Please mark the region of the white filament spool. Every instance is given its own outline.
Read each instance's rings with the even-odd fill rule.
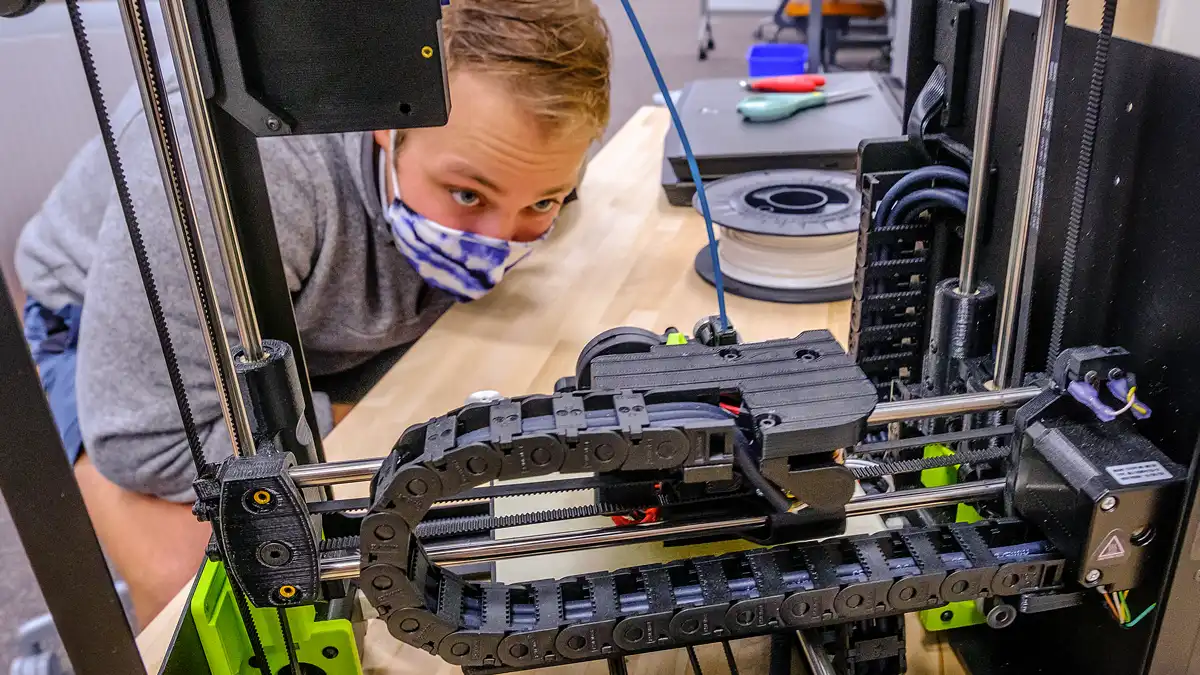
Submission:
[[[732,294],[764,300],[795,303],[832,301],[849,298],[852,289],[857,251],[860,200],[852,173],[805,170],[779,170],[736,175],[712,183],[706,190],[714,222],[720,226],[718,256],[727,289]],[[706,246],[696,257],[696,271],[712,284],[713,278],[711,258]]]

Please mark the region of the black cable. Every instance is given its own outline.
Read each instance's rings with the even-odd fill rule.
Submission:
[[[776,512],[787,513],[791,507],[789,500],[769,481],[764,477],[755,464],[754,459],[750,457],[745,440],[735,433],[734,452],[735,462],[743,474],[755,489],[756,488]]]
[[[161,301],[121,161],[111,121],[106,110],[102,91],[79,7],[79,0],[67,0],[67,7],[102,138],[113,174],[117,195],[124,216],[138,269],[145,291],[153,322],[163,354],[172,390],[176,400],[188,445],[199,476],[205,477],[211,474],[211,467],[205,459],[200,439],[191,410],[177,357],[166,321]]]
[[[1100,113],[1112,34],[1117,6],[1117,0],[1105,0],[1100,28],[1097,39],[1084,117],[1084,125],[1070,206],[1067,232],[1065,238],[1058,289],[1055,303],[1054,318],[1049,341],[1046,371],[1051,372],[1062,346],[1068,307],[1071,297],[1079,241],[1100,118]]]

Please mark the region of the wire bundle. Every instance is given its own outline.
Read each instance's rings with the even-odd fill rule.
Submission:
[[[967,209],[969,178],[967,173],[956,168],[940,165],[932,165],[911,171],[888,190],[878,204],[874,216],[875,229],[904,223],[906,217],[930,208],[950,208],[965,214]],[[924,185],[939,181],[948,185],[928,187]]]
[[[1109,593],[1102,592],[1105,602],[1114,618],[1125,629],[1133,628],[1156,608],[1156,603],[1152,603],[1137,616],[1133,617],[1127,603],[1128,590]]]
[[[723,269],[728,277],[755,286],[776,289],[811,289],[845,285],[853,282],[858,232],[818,236],[784,236],[757,234],[733,229],[721,226],[719,257]]]

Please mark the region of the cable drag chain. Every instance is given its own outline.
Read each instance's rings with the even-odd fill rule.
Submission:
[[[605,423],[590,427],[584,419],[584,397],[569,393],[468,407],[409,429],[396,445],[374,480],[369,515],[362,521],[359,585],[394,637],[464,668],[524,669],[866,619],[937,607],[952,602],[1051,590],[1061,587],[1066,560],[1033,528],[1017,520],[984,521],[804,543],[519,584],[475,584],[432,562],[416,536],[430,507],[491,481],[577,471],[614,472],[678,471],[698,461],[693,449],[713,446],[715,434],[740,434],[732,419],[704,413],[704,406],[648,409],[640,394],[607,392],[587,398],[589,416],[604,408]],[[985,456],[962,453],[952,460]],[[573,512],[589,513],[603,505]]]

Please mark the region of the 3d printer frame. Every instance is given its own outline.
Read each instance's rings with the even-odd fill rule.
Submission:
[[[1112,45],[1113,64],[1101,121],[1107,131],[1135,138],[1141,154],[1130,156],[1115,148],[1101,149],[1093,169],[1096,179],[1087,194],[1091,210],[1100,214],[1116,214],[1111,219],[1096,216],[1095,235],[1080,253],[1084,261],[1102,259],[1115,251],[1128,278],[1140,280],[1138,293],[1149,293],[1155,302],[1135,303],[1129,287],[1113,281],[1107,267],[1080,265],[1085,284],[1097,296],[1110,302],[1080,302],[1068,325],[1066,344],[1121,344],[1131,350],[1126,366],[1142,376],[1140,387],[1170,398],[1153,420],[1137,428],[1181,464],[1191,465],[1197,422],[1192,402],[1196,380],[1190,359],[1181,358],[1180,346],[1188,342],[1188,327],[1198,324],[1187,317],[1199,309],[1184,302],[1191,290],[1186,279],[1187,261],[1200,249],[1200,241],[1185,231],[1192,196],[1172,189],[1189,168],[1188,153],[1178,147],[1194,142],[1184,131],[1196,112],[1197,102],[1189,99],[1180,82],[1200,82],[1200,68],[1187,58],[1119,41]],[[263,101],[252,95],[249,100],[237,94],[255,89],[247,81],[263,87],[253,93],[262,94],[272,82],[284,82],[285,68],[276,71],[276,79],[240,73],[239,47],[244,47],[246,39],[261,38],[272,22],[268,21],[270,10],[243,9],[236,19],[256,27],[244,32],[222,31],[236,24],[227,7],[222,15],[222,3],[207,3],[205,6],[168,2],[168,15],[177,33],[173,35],[178,59],[181,46],[212,45],[212,51],[198,50],[210,57],[197,59],[191,70],[196,75],[192,92],[201,95],[194,101],[190,113],[198,113],[202,107],[210,116],[213,153],[228,180],[215,173],[209,189],[223,188],[229,207],[227,222],[238,237],[222,242],[228,268],[236,274],[239,259],[245,278],[245,302],[238,305],[239,328],[243,329],[243,353],[250,356],[240,361],[230,354],[226,372],[235,379],[239,374],[233,363],[263,361],[255,356],[254,340],[246,340],[247,334],[261,328],[261,333],[281,339],[277,343],[266,343],[262,354],[286,355],[290,348],[296,364],[289,367],[286,358],[275,360],[270,368],[247,376],[243,372],[241,382],[260,380],[261,387],[248,386],[249,412],[261,412],[265,408],[254,403],[256,393],[271,402],[290,394],[290,404],[279,406],[283,417],[261,415],[243,420],[241,432],[251,445],[276,443],[302,461],[320,457],[319,441],[298,431],[303,411],[311,411],[297,335],[281,274],[274,275],[270,258],[278,251],[271,247],[275,226],[270,221],[270,208],[264,208],[266,196],[253,138],[266,133],[402,126],[414,121],[397,118],[396,112],[351,120],[346,115],[305,127],[306,115],[288,116],[285,106],[262,115],[255,105]],[[601,374],[594,378],[603,391],[607,376],[614,388],[597,396],[565,390],[550,396],[487,404],[453,413],[455,419],[440,418],[403,437],[375,483],[377,496],[408,488],[412,479],[399,482],[393,477],[421,472],[427,488],[458,475],[457,490],[442,490],[446,496],[478,483],[484,476],[497,477],[505,470],[505,459],[515,456],[529,458],[526,467],[538,464],[531,459],[538,449],[553,454],[561,446],[564,463],[568,449],[579,450],[570,440],[572,427],[555,424],[549,440],[526,438],[523,427],[510,427],[514,415],[518,422],[545,416],[547,410],[553,418],[559,411],[603,412],[614,419],[610,428],[603,424],[599,429],[614,446],[625,448],[625,460],[613,467],[625,471],[627,461],[650,462],[649,465],[631,464],[629,470],[681,471],[681,484],[687,485],[687,469],[702,478],[693,484],[717,483],[734,467],[738,433],[729,428],[739,425],[726,419],[708,419],[723,431],[654,427],[648,409],[652,405],[691,403],[720,407],[721,389],[702,377],[690,384],[697,389],[681,394],[677,389],[668,393],[654,392],[661,385],[638,377],[622,385],[622,373]],[[14,521],[32,550],[31,559],[77,672],[132,672],[140,665],[114,596],[104,591],[108,573],[85,520],[69,468],[61,457],[48,411],[37,393],[36,375],[23,348],[15,309],[2,306],[0,328],[6,331],[3,352],[12,384],[1,408],[9,428],[19,441],[9,463],[0,468],[0,483],[13,508]],[[1160,614],[1136,631],[1122,631],[1112,624],[1097,619],[1096,607],[1085,603],[1062,611],[1030,615],[1007,631],[990,632],[985,641],[966,643],[962,651],[975,672],[1005,672],[1006,668],[1029,667],[1013,660],[1024,658],[1020,652],[1037,652],[1028,645],[1055,638],[1061,648],[1038,667],[1048,667],[1057,658],[1076,665],[1107,661],[1097,672],[1178,672],[1178,663],[1185,663],[1200,630],[1200,616],[1193,609],[1200,605],[1200,591],[1191,580],[1200,572],[1200,563],[1190,554],[1196,534],[1186,525],[1197,518],[1196,486],[1194,476],[1189,477],[1185,503],[1189,505],[1173,542],[1160,522],[1160,543],[1171,543],[1170,562],[1156,566],[1160,572],[1165,565],[1171,581],[1159,593]],[[849,611],[850,618],[898,611],[894,601],[866,603],[867,591],[885,598],[906,576],[884,571],[892,557],[876,557],[873,552],[895,544],[892,534],[881,539],[841,543],[841,554],[858,560],[845,562],[860,565],[859,573],[866,571],[867,582],[829,580],[827,585],[800,589],[779,589],[781,593],[741,599],[735,602],[752,602],[731,614],[735,600],[730,584],[704,583],[700,595],[714,620],[732,621],[731,628],[743,625],[738,620],[745,610],[751,610],[750,629],[746,633],[840,621],[836,613]],[[788,429],[786,424],[764,422],[751,414],[741,436],[758,445],[759,461],[768,461],[767,437],[793,432],[796,439],[809,439],[808,451],[779,453],[785,458],[808,455],[809,460],[784,462],[782,473],[788,477],[772,481],[776,488],[808,470],[844,483],[848,473],[829,458],[833,449],[858,444],[868,423],[914,421],[931,415],[970,413],[1010,407],[1034,397],[1041,389],[1005,389],[997,394],[963,394],[967,399],[945,397],[866,406],[860,403],[841,425],[828,425],[841,431],[828,437]],[[1028,18],[1014,15],[1010,27],[1008,52],[1000,88],[994,157],[997,170],[990,190],[997,196],[992,210],[992,233],[981,242],[983,254],[979,259],[981,278],[1004,278],[999,272],[1007,262],[999,252],[1005,249],[1011,233],[1005,230],[1012,221],[1012,202],[1003,196],[1016,193],[1017,172],[1012,168],[1020,165],[1017,139],[1021,138],[1019,121],[1026,98],[1021,85],[1022,61],[1034,52],[1023,48],[1023,41],[1033,37]],[[1043,287],[1054,284],[1051,273],[1040,274],[1036,270],[1052,269],[1056,260],[1056,233],[1063,231],[1055,208],[1069,191],[1066,180],[1056,167],[1071,166],[1067,158],[1075,131],[1069,107],[1085,93],[1060,77],[1054,138],[1067,142],[1050,146],[1065,157],[1050,157],[1041,239],[1035,245],[1031,268],[1035,271],[1030,291],[1035,309],[1052,295]],[[355,477],[367,479],[376,467],[363,465],[317,464],[292,468],[278,464],[287,456],[264,451],[246,457],[241,467],[276,465],[266,470],[238,475],[238,481],[291,479],[291,486],[274,484],[277,494],[289,494],[295,506],[305,501],[297,487],[327,485],[331,482]],[[722,368],[730,366],[721,350],[759,350],[790,354],[787,364],[801,369],[795,373],[802,376],[813,362],[855,368],[853,360],[842,354],[835,344],[814,349],[810,341],[827,342],[825,336],[801,336],[796,344],[745,345],[693,344],[662,348],[678,350],[674,354],[659,352],[656,357],[698,359],[706,369],[705,359],[720,359]],[[667,620],[666,631],[671,632],[670,619],[690,610],[676,607],[679,587],[690,585],[668,566],[626,571],[644,580],[654,580],[633,593],[643,593],[646,610],[638,609],[631,614],[640,618],[634,624],[656,614],[638,640],[630,640],[632,652],[654,647],[638,641],[657,638],[661,621]],[[490,666],[524,667],[503,661],[506,652],[509,659],[523,659],[533,654],[546,654],[549,627],[536,626],[540,631],[519,631],[525,635],[513,641],[512,635],[480,632],[469,639],[447,643],[447,656],[487,668],[487,649],[499,662]],[[827,505],[840,518],[843,515],[915,508],[949,500],[998,496],[1005,485],[993,480],[950,490],[902,497],[903,493],[853,501],[843,492],[841,497],[830,496]],[[964,3],[915,2],[909,101],[915,100],[916,87],[946,51],[937,49],[945,36],[936,36],[928,28],[938,25],[939,13],[949,3],[960,11]],[[257,587],[248,578],[238,582],[246,592],[264,594],[256,599],[266,606],[299,597],[298,601],[316,597],[320,584],[311,579],[298,584],[276,583],[272,579]],[[825,555],[837,557],[812,545],[787,545],[781,558],[779,553],[763,554],[734,564],[735,568],[750,570],[756,590],[761,579],[779,561]],[[961,553],[971,563],[967,569],[987,569],[986,554],[976,540],[991,530],[958,526],[954,532],[942,532],[928,541],[949,539],[959,543],[961,551],[938,551],[939,556]],[[421,509],[432,497],[416,500],[416,507],[387,508],[387,501],[381,501],[371,517],[386,521],[394,533],[416,530]],[[600,545],[644,537],[648,540],[677,535],[684,524],[671,523],[614,531],[594,541]],[[871,148],[865,148],[861,173],[866,177],[879,171],[903,171],[907,162],[918,164],[930,161],[928,157],[911,158],[903,152],[881,152],[873,156],[884,161],[872,171]],[[1090,56],[1088,33],[1067,29],[1063,35],[1063,71],[1082,70],[1074,55]],[[334,556],[316,565],[317,580],[345,578],[362,563],[362,557]],[[409,104],[409,110],[434,111],[425,123],[437,123],[438,98],[445,107],[444,83],[438,71],[425,73],[437,86],[414,86],[412,92],[434,92],[425,100],[429,105]],[[972,129],[967,125],[948,125],[945,142],[939,146],[942,160],[953,163],[955,156],[970,158],[955,142],[969,142]],[[977,6],[965,16],[974,17],[968,49],[954,54],[972,66],[980,60],[984,11]],[[828,618],[823,611],[814,624],[804,617],[812,603],[793,599],[797,593],[824,593],[830,603],[842,602]],[[647,432],[685,440],[669,446],[686,449],[666,453],[671,459],[643,454]],[[706,522],[698,532],[752,534],[766,523],[762,522]],[[414,604],[389,607],[397,615],[397,632],[411,636],[402,626],[426,599],[412,596],[406,602]],[[213,491],[200,490],[202,503],[220,504],[233,493],[221,487],[231,485],[229,480],[208,483]],[[68,562],[57,560],[52,538],[60,546],[64,536],[76,538],[80,555]],[[1052,576],[1036,575],[1039,582],[1022,590],[1061,589],[1064,580]],[[594,367],[619,369],[621,364],[637,357],[614,357],[612,355],[595,360]],[[431,444],[428,429],[451,430],[452,445]],[[518,544],[511,555],[546,549],[549,543],[535,540]],[[135,28],[145,9],[131,1],[122,4]],[[437,578],[439,602],[444,589],[465,588],[446,574]],[[965,81],[966,93],[962,98],[967,114],[976,97],[971,90],[979,84],[969,77]],[[1044,338],[1039,331],[1047,330],[1034,321],[1029,341],[1031,354]],[[920,559],[920,537],[904,543],[902,553]],[[723,576],[728,582],[732,576],[720,561],[709,567],[708,578]],[[407,561],[390,567],[402,573],[388,578],[411,580]],[[1095,633],[1106,632],[1104,641],[1116,646],[1108,650],[1095,650]],[[464,435],[486,431],[487,441],[458,443]],[[991,665],[972,663],[972,651],[986,650]],[[845,380],[847,386],[869,386],[861,374],[853,374]],[[856,583],[876,583],[888,577],[887,587],[858,588],[847,592]],[[266,71],[272,65],[283,66],[260,53],[258,62]],[[441,561],[452,560],[467,547],[445,551]],[[227,536],[225,556],[242,550]],[[63,578],[72,578],[71,587],[90,590],[85,595],[63,587]],[[481,556],[501,555],[498,547],[480,547]],[[440,605],[428,609],[435,620],[419,619],[436,627]],[[488,590],[509,598],[503,602],[511,608],[511,589]],[[807,350],[817,353],[816,359],[800,362],[799,353]],[[801,571],[829,574],[818,562]],[[930,579],[924,581],[941,592],[945,579]],[[152,72],[141,71],[143,86],[152,86]],[[292,517],[291,532],[303,532],[304,524]],[[484,462],[483,472],[471,471],[472,458]],[[609,577],[620,614],[616,575]],[[61,502],[42,499],[45,494],[67,494]],[[1124,176],[1123,189],[1112,188],[1113,176]],[[1016,522],[994,526],[997,530],[1026,527]],[[395,11],[391,3],[376,3],[376,11]],[[1087,568],[1069,565],[1063,566],[1086,577]],[[769,501],[760,488],[751,486],[760,502]],[[287,104],[280,88],[270,100]],[[380,589],[372,585],[373,601],[381,604]],[[190,647],[184,638],[176,647],[182,655]],[[283,586],[293,586],[291,598],[278,593]],[[1089,634],[1090,645],[1079,645],[1079,634]],[[772,518],[779,510],[750,517],[750,519]],[[765,463],[756,468],[765,476],[773,472]],[[1005,649],[1014,640],[1025,646],[1020,650]],[[430,563],[439,560],[436,551],[426,550]],[[1170,621],[1171,631],[1160,631],[1160,621]],[[239,252],[236,241],[255,242]],[[556,594],[572,592],[559,581]],[[799,511],[804,517],[824,509],[816,508]],[[462,421],[486,410],[482,420]],[[470,627],[460,614],[459,632]],[[90,612],[80,611],[81,600],[90,604]],[[47,532],[48,516],[53,516],[53,533]],[[492,414],[498,406],[505,406],[506,415]],[[598,451],[579,456],[600,460]],[[701,456],[692,451],[704,449],[704,462],[694,463]],[[1063,633],[1076,633],[1075,639],[1059,639]],[[595,590],[596,580],[579,580]],[[1006,575],[990,574],[988,581],[1003,579]],[[918,567],[937,562],[927,556]],[[436,7],[424,7],[426,20]],[[728,594],[724,604],[710,600]],[[466,653],[456,653],[458,644],[466,645]],[[1035,560],[1043,568],[1054,560]],[[854,615],[854,609],[863,606],[865,614]],[[1153,78],[1139,77],[1148,68]],[[1173,86],[1162,86],[1160,79],[1168,79]],[[574,427],[576,436],[589,428]],[[859,597],[859,602],[850,608],[851,598]],[[796,612],[800,604],[806,605],[806,612]],[[306,11],[302,6],[290,8],[299,13]],[[197,118],[192,118],[193,133],[196,133]],[[378,527],[367,534],[378,537]],[[570,637],[564,639],[564,646],[570,648]],[[787,602],[791,616],[782,611]],[[188,76],[186,60],[181,70]],[[774,368],[786,362],[780,357]],[[30,474],[42,480],[28,481]],[[681,533],[696,535],[697,529]],[[387,560],[372,562],[388,566]],[[252,500],[258,488],[249,491]],[[303,96],[292,102],[302,104]],[[234,530],[226,523],[225,532]],[[36,486],[38,495],[29,493]],[[804,492],[798,483],[795,491]]]

